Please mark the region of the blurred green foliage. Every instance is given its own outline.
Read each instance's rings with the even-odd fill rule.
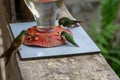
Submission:
[[[116,24],[115,25],[115,20],[117,15],[120,3],[120,0],[102,0],[100,6],[101,16],[101,20],[99,25],[96,23],[92,23],[92,24],[88,30],[88,31],[90,35],[96,43],[101,50],[102,55],[104,56],[110,65],[118,75],[120,78],[120,45],[114,45],[116,37],[117,31],[120,30],[120,25]]]
[[[102,16],[101,23],[101,27],[103,28],[109,24],[110,24],[115,20],[116,16],[116,15],[118,11],[120,0],[101,0],[101,7],[100,5],[101,13],[101,18]]]

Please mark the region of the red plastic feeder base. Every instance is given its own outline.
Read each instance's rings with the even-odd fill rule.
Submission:
[[[66,43],[66,40],[61,37],[60,35],[63,30],[69,33],[72,35],[72,32],[69,30],[64,30],[65,29],[59,26],[56,26],[54,31],[52,32],[42,32],[37,30],[36,26],[32,26],[34,27],[28,28],[27,33],[29,34],[25,36],[24,43],[26,45],[33,46],[48,47],[53,47],[62,45]]]

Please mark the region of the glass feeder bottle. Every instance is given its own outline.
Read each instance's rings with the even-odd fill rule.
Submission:
[[[63,0],[24,0],[25,3],[29,9],[32,13],[34,17],[36,24],[37,30],[42,31],[54,31],[55,27],[56,18],[58,10],[60,6],[63,2]]]

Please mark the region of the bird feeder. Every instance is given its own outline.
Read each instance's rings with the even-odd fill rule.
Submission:
[[[63,30],[71,34],[72,36],[72,32],[70,30],[66,30],[62,27],[59,26],[54,23],[56,23],[56,19],[57,13],[63,2],[63,0],[24,0],[24,1],[29,9],[32,13],[34,17],[36,24],[35,26],[31,26],[31,27],[27,29],[28,35],[26,35],[24,42],[25,45],[42,46],[40,47],[52,47],[59,46],[66,43],[64,39],[62,38],[61,38],[60,34],[62,30],[63,32]]]

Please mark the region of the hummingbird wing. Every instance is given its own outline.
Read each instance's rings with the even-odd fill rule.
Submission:
[[[80,23],[82,23],[82,21],[78,21],[72,20],[73,24]]]
[[[22,40],[20,40],[19,44],[18,41],[14,40],[16,41],[13,41],[13,43],[11,45],[0,57],[1,58],[5,57],[5,62],[7,63],[5,63],[6,65],[9,61],[13,53],[18,50],[18,49],[22,42]]]
[[[6,57],[12,53],[13,53],[14,49],[14,48],[11,47],[13,46],[10,47],[5,51],[4,52],[0,57],[1,58]]]
[[[68,33],[64,31],[63,33],[62,31],[62,33],[67,41],[71,43],[73,45],[77,47],[80,47],[78,45],[74,40],[72,36]]]
[[[17,49],[18,51],[19,46],[22,44],[24,36],[25,36],[26,32],[24,31],[23,31],[17,36],[16,40],[15,38],[14,40],[11,44],[9,48],[4,52],[3,53],[0,57],[1,58],[5,57],[6,63],[8,63],[11,57],[12,53],[14,53]]]
[[[82,21],[78,21],[72,20],[72,23],[75,27],[78,26],[78,23],[82,23]]]

